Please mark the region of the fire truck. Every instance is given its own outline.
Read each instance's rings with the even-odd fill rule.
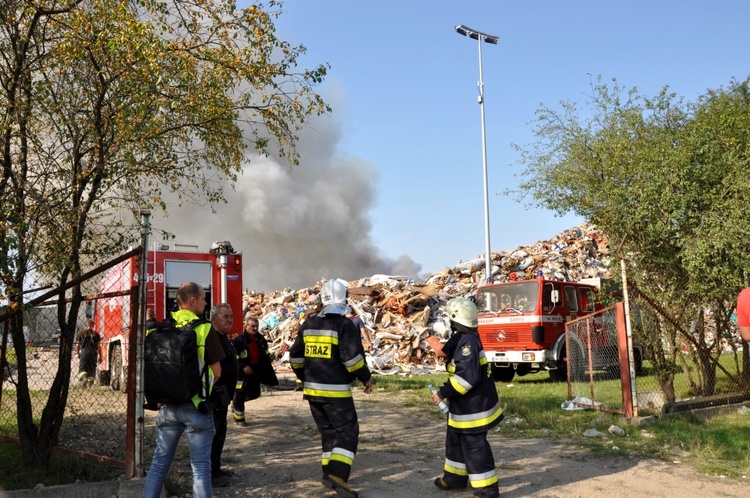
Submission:
[[[491,364],[493,377],[496,381],[509,382],[517,375],[521,376],[547,369],[552,380],[565,381],[567,377],[568,354],[565,337],[565,325],[568,321],[588,315],[602,309],[602,305],[598,298],[598,285],[591,281],[573,282],[546,280],[541,275],[532,280],[514,281],[485,285],[478,289],[476,299],[479,315],[479,333],[487,360]],[[619,370],[617,351],[616,336],[608,334],[603,326],[596,343],[592,345],[592,357],[595,369]],[[570,355],[583,354],[585,345],[573,342],[571,347]],[[581,378],[583,372],[570,372]]]
[[[197,245],[176,245],[172,248],[161,243],[147,252],[146,308],[154,309],[158,321],[164,320],[170,312],[177,310],[176,291],[183,282],[194,282],[200,284],[205,289],[207,306],[203,317],[208,319],[211,305],[226,301],[232,306],[235,316],[240,316],[242,311],[242,254],[235,251],[229,241],[214,242],[209,252],[201,252]],[[95,326],[102,336],[98,367],[100,384],[109,386],[116,390],[123,388],[128,358],[128,329],[130,321],[130,301],[128,296],[114,296],[97,301],[94,312]],[[117,265],[107,272],[103,278],[100,288],[102,294],[128,290],[139,281],[140,276],[136,258],[132,258]],[[234,337],[242,332],[242,320],[235,319],[229,336]]]

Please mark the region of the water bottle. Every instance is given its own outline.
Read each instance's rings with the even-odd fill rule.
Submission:
[[[438,406],[443,414],[447,414],[449,411],[449,409],[448,405],[446,401],[441,399],[439,403],[438,402]],[[431,384],[429,384],[428,387],[432,393],[433,394],[438,394],[438,390]]]

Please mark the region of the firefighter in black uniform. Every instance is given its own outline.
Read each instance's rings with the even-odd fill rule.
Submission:
[[[308,400],[311,412],[322,438],[322,483],[346,498],[357,498],[359,494],[347,485],[358,444],[359,426],[350,384],[356,379],[363,383],[365,394],[372,391],[371,374],[365,362],[365,356],[359,333],[354,324],[346,315],[349,309],[346,305],[347,288],[341,281],[334,279],[324,283],[321,292],[322,309],[317,313],[309,316],[299,328],[296,339],[290,350],[290,363],[296,375],[302,383],[304,398]]]
[[[232,403],[235,424],[247,428],[245,413],[245,402],[257,399],[261,396],[261,384],[269,386],[277,386],[279,383],[272,364],[267,341],[259,331],[259,320],[248,311],[244,318],[243,333],[233,340],[233,345],[237,353],[238,367],[238,375]]]
[[[501,421],[503,416],[494,382],[478,333],[477,308],[473,302],[464,298],[455,298],[448,302],[445,309],[449,316],[453,334],[437,354],[445,357],[449,378],[433,397],[435,403],[445,400],[449,406],[446,440],[446,456],[443,476],[435,479],[435,485],[442,490],[463,489],[470,483],[476,498],[499,498],[498,479],[493,455],[486,433]]]

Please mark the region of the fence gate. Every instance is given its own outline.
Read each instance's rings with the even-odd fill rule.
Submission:
[[[628,417],[635,416],[632,400],[634,373],[633,355],[629,353],[623,303],[617,304],[600,311],[566,323],[566,351],[568,351],[568,384],[569,398],[576,406],[623,414]]]
[[[34,423],[39,424],[52,385],[61,370],[68,369],[70,377],[63,421],[56,447],[130,469],[134,466],[135,346],[138,317],[138,283],[112,277],[129,271],[130,265],[138,265],[141,249],[137,248],[69,283],[66,287],[80,284],[85,296],[77,320],[76,340],[90,326],[101,336],[96,355],[76,354],[77,346],[75,341],[71,361],[61,364],[61,329],[57,319],[59,300],[45,300],[45,296],[58,296],[63,289],[56,289],[28,303],[24,312],[24,336],[26,344],[28,389],[30,393]],[[0,437],[18,439],[17,412],[18,369],[8,329],[10,314],[0,317],[0,329],[3,333],[0,351],[0,364],[3,368],[0,386]],[[91,369],[93,376],[86,375],[85,369]],[[69,310],[68,300],[61,303]]]

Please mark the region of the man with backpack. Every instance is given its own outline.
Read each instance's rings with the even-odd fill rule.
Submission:
[[[157,432],[155,453],[144,486],[144,498],[158,498],[161,494],[165,477],[170,467],[182,433],[186,432],[190,453],[190,457],[193,474],[193,497],[198,498],[211,498],[212,488],[210,468],[210,458],[212,442],[215,432],[212,410],[209,400],[212,385],[221,375],[220,361],[224,358],[224,352],[216,332],[209,322],[199,320],[206,306],[205,292],[201,286],[189,281],[178,288],[176,295],[179,310],[171,314],[174,325],[184,331],[188,326],[194,330],[198,363],[201,372],[206,372],[201,377],[199,392],[187,401],[177,402],[164,401],[165,396],[155,400],[160,406],[156,421]],[[153,374],[149,376],[149,338],[147,335],[145,349],[146,360],[145,387],[147,399],[154,389],[149,390],[149,383],[158,383],[161,379]],[[179,351],[167,352],[158,351],[165,357],[179,356]],[[170,334],[157,328],[150,334]]]

